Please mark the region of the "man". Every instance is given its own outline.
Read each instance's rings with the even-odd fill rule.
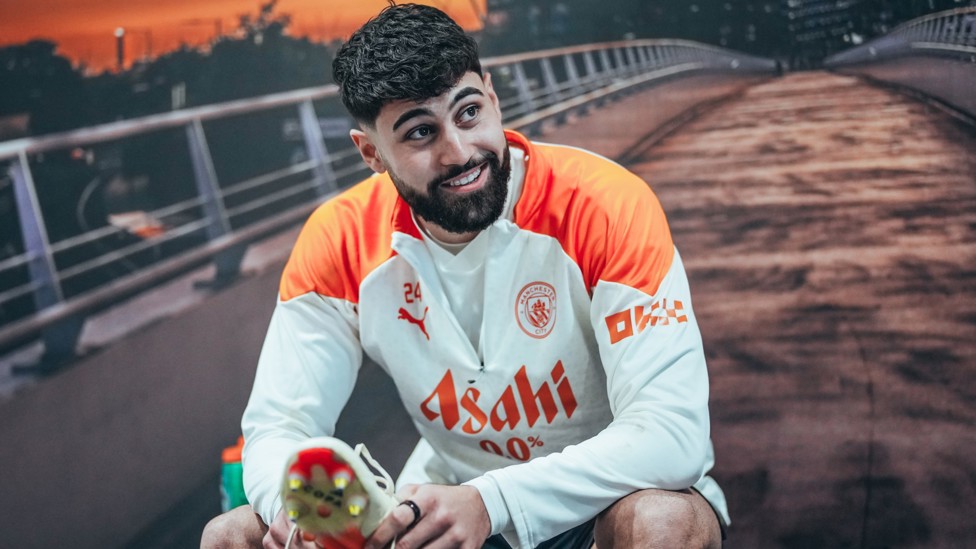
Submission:
[[[500,106],[489,74],[482,72],[474,42],[442,12],[423,5],[391,6],[356,32],[338,53],[332,69],[344,103],[360,126],[350,134],[365,162],[377,174],[319,208],[304,227],[287,266],[243,424],[245,484],[251,504],[214,520],[204,533],[204,546],[283,546],[291,534],[280,501],[281,471],[291,451],[310,437],[329,436],[353,386],[363,350],[390,375],[422,439],[402,471],[398,498],[410,504],[395,506],[366,540],[366,547],[444,547],[560,547],[718,547],[728,518],[721,489],[705,474],[712,465],[705,360],[682,265],[658,201],[644,182],[615,163],[581,150],[535,143],[502,128]]]

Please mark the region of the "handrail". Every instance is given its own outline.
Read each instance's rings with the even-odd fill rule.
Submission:
[[[855,47],[838,53],[825,59],[823,64],[829,68],[862,63],[868,63],[901,56],[923,53],[949,56],[958,61],[976,63],[976,6],[948,10],[923,16],[901,24],[887,34]]]
[[[315,209],[315,203],[297,207],[278,216],[248,227],[231,235],[214,240],[201,247],[193,249],[167,262],[112,283],[79,297],[48,308],[20,322],[0,328],[0,344],[21,340],[36,334],[51,325],[88,312],[109,301],[116,302],[158,284],[162,281],[206,264],[219,254],[246,243],[254,241],[301,222]]]
[[[943,107],[954,116],[970,124],[976,124],[976,52],[976,6],[950,10],[924,16],[899,25],[888,34],[826,59],[824,64],[829,69],[859,76],[892,86]]]
[[[27,270],[23,284],[0,292],[0,314],[9,301],[32,295],[34,312],[0,328],[0,348],[40,334],[49,353],[72,353],[74,342],[54,341],[65,336],[64,324],[116,302],[207,261],[216,261],[218,277],[234,276],[241,263],[241,247],[302,220],[319,203],[367,172],[355,148],[333,134],[326,141],[315,105],[333,102],[331,112],[342,112],[336,86],[328,85],[215,104],[127,120],[46,136],[0,142],[0,162],[8,165],[25,251],[11,258],[0,258],[0,274]],[[505,126],[531,133],[544,121],[633,87],[650,85],[665,78],[705,71],[774,72],[774,61],[685,40],[634,40],[566,47],[483,59],[482,66],[494,73],[495,91],[507,106]],[[40,162],[44,152],[91,147],[91,154],[103,145],[182,128],[187,142],[181,161],[190,164],[197,195],[176,202],[155,204],[144,216],[157,222],[159,235],[137,238],[121,227],[101,226],[51,242],[35,185],[31,156]],[[222,181],[228,160],[214,157],[203,123],[266,112],[276,108],[296,109],[290,116],[299,118],[302,154],[287,163],[237,181]],[[99,270],[120,263],[133,264],[152,250],[161,256],[122,276],[111,276],[89,288],[68,296],[62,284],[84,276],[99,276]],[[347,147],[330,153],[325,144],[340,141]],[[99,174],[90,186],[105,182],[109,177]],[[124,147],[115,147],[117,154],[125,154]]]
[[[553,57],[591,52],[616,48],[639,47],[652,47],[675,46],[692,48],[724,54],[733,53],[729,50],[717,46],[681,39],[633,39],[635,40],[612,41],[554,48],[492,57],[482,60],[482,67],[490,67],[535,60],[547,57]],[[758,56],[753,56],[740,52],[733,52],[738,57],[743,57],[766,61],[766,59]]]
[[[901,32],[909,28],[931,21],[941,19],[947,16],[976,13],[976,7],[962,7],[960,8],[955,8],[934,13],[921,16],[906,22],[900,24],[893,29],[889,34]]]
[[[16,139],[0,143],[0,160],[13,158],[21,151],[31,154],[83,146],[99,142],[116,140],[131,136],[165,129],[181,127],[196,120],[205,121],[295,104],[306,101],[323,99],[337,94],[338,90],[335,85],[322,86],[272,94],[255,98],[238,100],[152,115],[54,134],[49,136]]]

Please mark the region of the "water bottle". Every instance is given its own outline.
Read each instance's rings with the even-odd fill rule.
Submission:
[[[243,487],[243,473],[241,459],[243,444],[243,437],[239,437],[236,445],[225,448],[222,453],[221,481],[220,490],[222,511],[226,512],[239,506],[248,504]]]

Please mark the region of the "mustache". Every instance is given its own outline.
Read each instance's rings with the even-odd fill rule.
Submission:
[[[428,187],[432,191],[440,187],[443,183],[460,175],[486,162],[493,167],[498,165],[498,157],[495,153],[489,152],[479,157],[474,157],[463,165],[450,168],[445,174],[430,182]]]

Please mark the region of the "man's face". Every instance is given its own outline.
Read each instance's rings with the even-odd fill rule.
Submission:
[[[388,171],[399,193],[435,237],[449,241],[465,241],[500,217],[507,193],[507,182],[510,170],[509,153],[502,127],[500,109],[488,74],[484,79],[470,71],[453,87],[439,96],[419,102],[404,100],[388,103],[382,108],[373,128],[353,132],[353,138],[368,165],[377,172]]]

